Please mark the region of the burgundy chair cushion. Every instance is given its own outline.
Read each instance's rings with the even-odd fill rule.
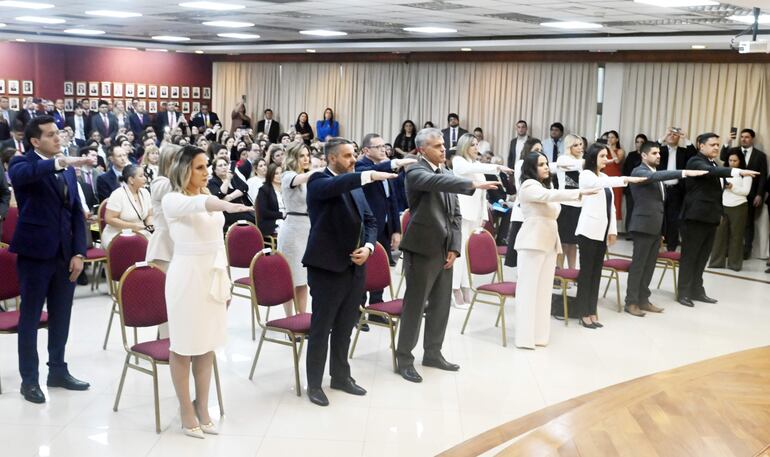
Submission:
[[[270,255],[259,254],[252,261],[250,276],[254,295],[258,304],[262,306],[274,306],[282,304],[294,298],[294,286],[292,280],[290,267],[284,257],[276,252]]]
[[[9,311],[5,312],[0,312],[0,331],[12,333],[17,331],[18,327],[19,318],[20,316],[19,311]],[[48,313],[44,311],[41,314],[40,322],[40,326],[47,325],[48,321]]]
[[[403,299],[395,299],[397,300],[385,301],[387,302],[376,303],[366,307],[367,310],[371,310],[383,312],[395,316],[400,316],[402,312],[403,306]]]
[[[366,266],[365,291],[377,291],[382,290],[390,285],[390,267],[388,257],[383,246],[377,242],[374,251],[367,261]]]
[[[0,249],[0,300],[5,300],[17,297],[20,295],[20,285],[16,267],[17,258],[16,254],[10,252],[8,248]]]
[[[131,351],[146,355],[157,361],[169,362],[170,342],[169,338],[164,339],[156,340],[139,343],[131,347]]]
[[[252,260],[256,254],[264,248],[264,238],[258,228],[250,224],[243,225],[233,224],[227,233],[226,242],[229,263],[231,267],[242,268],[249,268]]]
[[[13,238],[18,221],[18,207],[9,207],[6,215],[2,222],[2,235],[0,238],[0,242],[7,244],[10,244]]]
[[[659,258],[672,260],[675,261],[679,261],[681,257],[681,253],[680,252],[672,251],[663,251],[665,252],[660,252],[657,257]]]
[[[564,269],[560,268],[556,268],[555,275],[565,279],[573,280],[577,281],[579,274],[580,269],[569,269],[571,268]]]
[[[167,321],[165,294],[165,274],[158,268],[146,266],[148,267],[135,267],[127,271],[123,279],[123,283],[120,290],[120,299],[125,325],[129,327],[145,327],[159,325]]]
[[[87,250],[86,257],[87,260],[91,260],[104,259],[106,258],[106,250],[99,248],[92,247]]]
[[[603,262],[603,267],[611,268],[619,271],[628,272],[630,268],[631,261],[626,259],[612,258],[614,259],[608,259]]]
[[[502,295],[507,296],[515,296],[516,290],[516,282],[499,282],[497,283],[486,284],[479,287],[478,286],[478,290],[492,292]]]
[[[131,266],[138,262],[144,261],[148,244],[147,240],[144,236],[136,234],[128,235],[119,234],[118,236],[114,237],[107,249],[108,262],[111,280],[119,281],[124,272]]]
[[[498,246],[497,249],[498,255],[501,256],[506,256],[508,251],[508,247],[506,246]]]
[[[302,313],[293,316],[270,321],[266,323],[266,327],[271,327],[278,328],[290,331],[294,333],[309,333],[311,320],[311,313]]]
[[[236,281],[233,282],[240,285],[248,286],[247,287],[251,285],[251,279],[248,277],[245,277],[234,280]]]
[[[491,274],[497,272],[498,264],[498,256],[497,247],[493,238],[487,230],[478,231],[474,231],[469,237],[466,250],[469,269],[472,274],[479,275]]]

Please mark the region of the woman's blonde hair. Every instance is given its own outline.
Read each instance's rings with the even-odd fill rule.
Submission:
[[[564,148],[565,152],[571,153],[571,148],[578,144],[582,144],[583,141],[582,138],[573,134],[569,134],[565,136],[564,144]]]
[[[183,148],[181,146],[172,144],[165,144],[160,150],[160,156],[158,164],[158,176],[168,177],[169,172],[172,165]],[[147,148],[145,151],[145,158],[147,155]]]
[[[310,154],[310,149],[303,141],[296,141],[286,146],[285,151],[285,156],[283,162],[283,171],[293,171],[297,173],[302,173],[306,171],[300,168],[300,157],[303,150],[307,151],[309,158]]]
[[[477,160],[478,157],[469,157],[468,152],[475,138],[472,134],[466,133],[461,136],[458,140],[456,146],[456,155],[464,158],[472,162]]]
[[[197,155],[206,153],[202,149],[195,146],[188,145],[181,148],[179,154],[175,155],[174,160],[169,171],[168,178],[172,187],[173,191],[179,192],[183,194],[188,194],[187,187],[190,181],[192,173],[192,164],[193,160]],[[207,187],[201,188],[201,193],[209,193]]]
[[[149,159],[149,153],[153,151],[155,152],[159,152],[159,150],[156,146],[152,145],[148,147],[147,146],[144,150],[144,154],[142,155],[141,166],[145,166],[150,164]]]

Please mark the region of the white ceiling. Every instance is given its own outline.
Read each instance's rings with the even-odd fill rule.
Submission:
[[[733,14],[749,14],[751,7],[769,1],[733,0],[742,5],[727,4],[686,8],[666,8],[636,3],[631,0],[362,0],[224,0],[245,5],[245,9],[232,12],[201,11],[177,6],[178,1],[133,0],[91,1],[79,0],[37,0],[56,4],[55,8],[36,11],[2,7],[0,21],[7,25],[0,29],[0,38],[99,46],[160,47],[175,50],[202,50],[213,53],[254,52],[303,52],[310,47],[321,52],[402,51],[456,51],[461,47],[471,47],[475,50],[547,50],[684,49],[693,44],[703,44],[711,48],[728,49],[731,36],[746,28],[745,24],[726,19]],[[548,21],[580,21],[600,23],[604,28],[586,31],[564,30],[543,27],[538,24]],[[140,18],[121,19],[87,16],[84,11],[108,8],[142,13]],[[430,36],[402,31],[404,27],[429,25],[454,28],[458,33]],[[344,31],[349,34],[342,38],[309,40],[298,31],[318,28]],[[66,24],[44,25],[19,22],[13,18],[23,15],[51,16],[66,19]],[[255,23],[254,28],[228,29],[205,26],[202,22],[211,20],[234,20]],[[92,38],[63,34],[67,28],[103,29],[107,34]],[[154,35],[179,35],[189,37],[191,41],[180,44],[167,44],[150,39]],[[217,37],[222,32],[258,33],[261,39],[244,41]]]

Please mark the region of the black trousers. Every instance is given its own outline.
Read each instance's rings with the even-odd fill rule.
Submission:
[[[512,211],[501,213],[493,210],[493,218],[496,224],[497,224],[496,243],[499,246],[503,246],[507,244],[508,240],[508,235],[510,227],[511,215]]]
[[[631,232],[631,236],[633,240],[633,254],[628,277],[627,288],[627,292],[625,300],[625,305],[644,305],[648,304],[651,293],[649,286],[652,279],[656,264],[657,256],[660,244],[660,236],[637,232]]]
[[[578,278],[578,288],[576,300],[577,304],[578,316],[583,317],[597,314],[597,305],[601,279],[603,261],[607,248],[606,241],[598,241],[590,239],[582,235],[577,236],[579,252],[580,270]]]
[[[679,297],[686,297],[690,298],[705,295],[703,284],[703,274],[712,250],[718,225],[689,220],[683,222],[682,229],[682,245],[679,274],[678,287]]]
[[[308,266],[308,278],[313,308],[306,360],[308,387],[321,387],[329,346],[331,347],[330,362],[330,374],[332,378],[344,380],[350,376],[350,368],[347,357],[351,333],[358,318],[358,310],[364,288],[365,268],[352,265],[343,272],[339,273]]]
[[[666,241],[666,247],[668,251],[675,251],[679,245],[680,241],[681,213],[684,197],[684,193],[682,189],[679,185],[665,186],[664,217],[664,226],[663,231]]]
[[[626,208],[626,219],[624,224],[626,232],[630,233],[629,227],[630,227],[632,221],[634,206],[634,200],[632,195],[630,191],[625,192]]]

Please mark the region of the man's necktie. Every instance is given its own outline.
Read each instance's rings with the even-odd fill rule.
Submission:
[[[103,122],[105,127],[105,131],[109,131],[109,123],[108,116],[105,114],[103,114]]]
[[[65,203],[65,205],[68,200],[68,191],[65,178],[64,177],[64,171],[56,172],[55,175],[59,189]]]
[[[553,150],[552,155],[553,153],[552,161],[555,161],[558,157],[559,154],[558,143],[554,141],[553,146]]]
[[[452,132],[451,139],[451,145],[449,146],[454,146],[457,142],[456,133],[457,133],[455,128],[451,128],[451,134]]]

